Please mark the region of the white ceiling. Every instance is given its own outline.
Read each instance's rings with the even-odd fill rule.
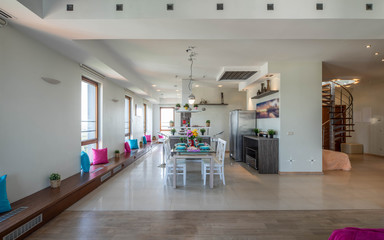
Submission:
[[[26,33],[77,62],[85,64],[99,71],[117,83],[149,98],[156,99],[160,97],[178,98],[176,89],[181,90],[181,80],[189,77],[189,63],[186,51],[188,46],[195,46],[198,53],[193,69],[193,76],[201,86],[214,86],[218,84],[215,80],[223,67],[244,66],[259,66],[267,62],[276,61],[324,61],[324,79],[337,77],[352,76],[360,78],[381,77],[384,73],[382,60],[384,56],[384,19],[304,19],[300,20],[294,19],[287,20],[277,19],[181,19],[170,18],[158,19],[92,19],[72,18],[68,15],[60,18],[48,17],[43,19],[15,0],[0,0],[0,8],[15,16],[16,20],[10,20],[10,25]],[[224,87],[236,87],[235,83],[224,83]],[[365,44],[371,44],[372,48],[366,49]],[[383,53],[378,56],[374,56],[375,51]],[[157,84],[155,88],[150,85]],[[160,88],[161,92],[155,90]]]

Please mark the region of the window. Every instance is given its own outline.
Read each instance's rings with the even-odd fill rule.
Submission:
[[[170,121],[175,121],[175,111],[173,107],[160,107],[160,131],[170,131]]]
[[[81,149],[89,154],[91,153],[91,148],[98,149],[98,83],[97,83],[84,77],[83,76],[81,84],[81,145]]]
[[[144,109],[144,119],[143,117],[144,121],[143,119],[144,123],[143,122],[144,129],[144,135],[146,134],[147,130],[147,105],[145,104],[143,104],[144,108],[143,111]]]
[[[125,96],[125,141],[129,140],[131,135],[131,97],[127,96]]]

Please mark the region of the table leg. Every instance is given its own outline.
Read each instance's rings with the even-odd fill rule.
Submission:
[[[210,188],[213,188],[214,178],[214,171],[213,167],[214,169],[214,163],[213,165],[214,160],[212,156],[210,156]]]
[[[177,163],[176,165],[177,157],[174,158],[174,162],[173,165],[174,163],[173,172],[173,188],[176,188],[177,172],[176,169]]]

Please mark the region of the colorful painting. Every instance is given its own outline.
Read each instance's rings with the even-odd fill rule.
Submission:
[[[256,115],[257,119],[272,118],[279,118],[279,98],[274,99],[270,100],[261,103],[257,103],[256,106]]]

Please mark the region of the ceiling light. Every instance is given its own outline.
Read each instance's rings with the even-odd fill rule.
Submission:
[[[158,89],[156,91],[158,92],[162,91]]]
[[[379,52],[375,52],[374,55],[377,55],[375,56],[379,55]]]
[[[152,87],[156,87],[158,85],[153,84]]]
[[[195,97],[192,93],[190,96],[189,94],[188,101],[189,104],[194,104],[195,100]]]
[[[381,61],[384,62],[384,58],[382,58]]]
[[[367,45],[364,47],[368,48],[371,48],[371,45]]]
[[[218,85],[219,88],[223,87],[223,85]]]
[[[176,89],[176,93],[177,92],[180,90]]]
[[[199,87],[199,85],[195,85],[195,87]]]

